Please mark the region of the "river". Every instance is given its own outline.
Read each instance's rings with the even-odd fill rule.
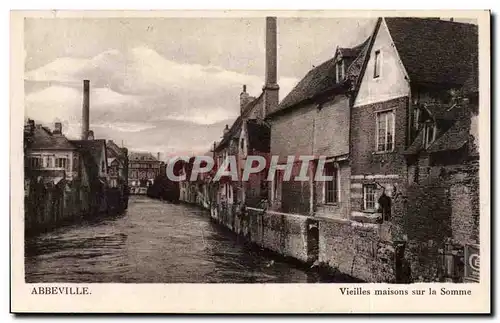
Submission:
[[[244,244],[235,235],[212,222],[206,212],[195,207],[182,204],[174,204],[149,198],[144,196],[131,196],[128,210],[120,216],[97,219],[68,226],[30,238],[26,241],[25,256],[26,282],[31,283],[41,282],[106,283],[302,283],[335,282],[334,278],[325,276],[299,267],[258,249]]]

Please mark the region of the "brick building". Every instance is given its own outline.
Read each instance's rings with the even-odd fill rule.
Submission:
[[[279,156],[279,164],[287,164],[287,156],[314,156],[315,159],[310,161],[308,167],[309,181],[294,181],[293,177],[298,175],[302,163],[296,158],[291,181],[283,181],[283,171],[280,172],[271,185],[271,200],[273,209],[285,212],[303,214],[314,214],[327,217],[348,218],[350,207],[350,165],[349,150],[350,94],[356,82],[360,69],[360,63],[364,58],[369,40],[352,48],[337,48],[332,58],[311,70],[282,101],[277,108],[266,117],[271,126],[271,155]],[[334,178],[329,181],[314,181],[315,172],[318,167],[318,159],[321,155],[325,160],[323,174]]]
[[[277,25],[275,17],[266,17],[266,69],[265,82],[262,93],[257,97],[252,97],[247,93],[245,84],[240,95],[240,114],[230,128],[227,124],[221,140],[214,148],[214,155],[217,168],[223,165],[229,165],[229,160],[234,157],[238,174],[238,180],[234,181],[227,177],[221,178],[218,187],[216,199],[218,203],[226,203],[230,206],[239,203],[244,203],[250,206],[258,206],[262,200],[267,198],[267,183],[265,179],[266,169],[257,174],[251,174],[248,181],[242,182],[241,177],[247,156],[256,155],[268,158],[270,147],[270,127],[264,120],[267,114],[271,112],[278,104],[278,97],[279,87],[277,83]]]
[[[416,138],[419,130],[419,116],[421,104],[427,104],[427,113],[432,109],[431,105],[438,106],[449,102],[451,90],[461,88],[469,76],[470,54],[478,51],[477,26],[436,19],[406,18],[379,18],[374,29],[363,64],[359,81],[355,91],[351,119],[351,198],[352,216],[381,219],[379,199],[383,193],[389,197],[403,190],[408,181],[408,164],[404,152]],[[428,124],[426,136],[427,144],[440,137],[435,128]],[[434,112],[439,113],[437,107]]]

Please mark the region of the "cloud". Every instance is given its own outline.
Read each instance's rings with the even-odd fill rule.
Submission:
[[[243,83],[254,97],[260,94],[263,83],[263,78],[227,70],[217,66],[180,63],[165,58],[153,50],[146,47],[136,47],[123,52],[116,50],[108,50],[88,59],[66,57],[57,59],[50,63],[25,73],[25,86],[26,90],[25,107],[27,116],[45,123],[52,123],[55,118],[67,122],[69,132],[78,135],[78,131],[73,127],[78,127],[81,119],[82,94],[82,79],[91,80],[90,107],[91,128],[99,129],[103,135],[113,135],[130,139],[128,134],[139,136],[143,142],[165,147],[165,140],[160,142],[159,135],[170,138],[178,136],[180,130],[174,131],[171,126],[179,124],[190,129],[178,142],[167,140],[171,146],[177,149],[191,145],[197,149],[204,145],[208,148],[212,142],[217,139],[222,128],[216,131],[211,128],[211,135],[203,135],[207,125],[216,125],[222,121],[230,123],[240,114],[239,97]],[[299,80],[292,78],[281,78],[280,83],[282,99]],[[160,122],[169,122],[170,127],[147,133],[153,129],[157,129]],[[195,137],[201,140],[188,140],[187,137]],[[134,144],[140,145],[134,138]]]

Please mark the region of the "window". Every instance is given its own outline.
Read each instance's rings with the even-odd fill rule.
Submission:
[[[39,157],[32,157],[30,160],[30,166],[34,169],[39,169],[41,167],[42,163],[42,159]]]
[[[324,202],[328,204],[329,203],[335,203],[339,202],[339,183],[338,168],[335,167],[334,163],[325,163],[325,176],[330,176],[334,178],[330,181],[326,181],[324,185]]]
[[[393,150],[394,146],[394,128],[395,124],[394,117],[394,111],[385,111],[377,113],[377,130],[376,143],[377,147],[376,150],[380,152],[388,152]]]
[[[431,145],[435,138],[436,134],[435,126],[434,124],[429,122],[430,123],[426,123],[424,129],[424,138],[425,148],[427,148]]]
[[[373,78],[378,78],[380,75],[380,57],[381,55],[380,50],[376,50],[378,51],[375,51],[374,64],[374,71]]]
[[[242,139],[241,142],[241,148],[243,151],[244,147],[244,139]]]
[[[343,80],[345,75],[344,64],[343,60],[340,60],[340,61],[336,63],[336,77],[337,83],[338,83]]]
[[[376,209],[376,202],[375,198],[376,190],[376,185],[374,184],[368,184],[363,186],[363,199],[364,209],[372,211]]]
[[[67,164],[67,159],[65,158],[56,158],[56,166],[54,167],[59,168],[66,168],[68,163]]]
[[[415,108],[414,111],[414,116],[413,123],[414,121],[413,125],[415,130],[417,130],[419,127],[419,120],[420,110],[419,108]]]
[[[273,185],[274,190],[273,199],[275,201],[281,201],[282,186],[283,176],[283,170],[276,170],[276,172]]]

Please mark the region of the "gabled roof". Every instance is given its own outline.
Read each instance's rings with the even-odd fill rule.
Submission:
[[[335,56],[309,71],[306,75],[292,90],[281,102],[276,110],[272,114],[278,112],[319,96],[329,91],[338,90],[340,91],[349,89],[349,84],[354,76],[359,73],[359,69],[347,67],[347,77],[345,81],[337,83],[336,76],[336,62],[339,55],[347,57],[357,57],[364,50],[368,43],[368,39],[362,43],[352,48],[337,48]]]
[[[246,124],[247,128],[248,140],[248,146],[249,150],[255,150],[261,152],[270,152],[270,131],[271,133],[270,127],[262,123],[257,122],[257,120],[248,120]]]
[[[437,109],[439,116],[432,116],[437,120],[446,120],[449,124],[444,128],[440,128],[444,131],[426,148],[424,146],[423,129],[420,130],[412,144],[402,153],[406,155],[416,155],[423,151],[430,153],[434,153],[444,151],[451,151],[461,149],[469,140],[470,120],[469,107],[458,105],[450,109]]]
[[[423,84],[429,84],[463,85],[469,77],[469,65],[471,52],[478,51],[478,30],[476,25],[448,21],[436,19],[387,17],[385,20],[391,36],[398,53],[412,83]]]
[[[74,150],[76,149],[64,135],[60,134],[53,134],[47,127],[35,126],[29,147],[29,148],[39,150]]]
[[[131,152],[129,156],[129,161],[154,161],[158,162],[158,159],[151,154],[152,153],[144,152]]]
[[[454,123],[450,129],[449,129],[433,142],[427,149],[428,152],[435,152],[444,151],[457,150],[463,147],[469,140],[469,129],[470,121],[465,119],[459,119]]]

